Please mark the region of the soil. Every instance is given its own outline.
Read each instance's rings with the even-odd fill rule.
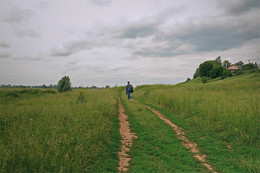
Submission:
[[[201,162],[202,162],[202,165],[206,166],[209,170],[215,173],[217,173],[217,172],[213,170],[212,166],[210,164],[206,163],[206,156],[204,153],[203,155],[199,153],[199,150],[196,143],[191,141],[184,136],[185,134],[181,128],[174,124],[169,120],[163,116],[160,112],[148,106],[145,106],[153,112],[162,120],[167,124],[171,126],[176,133],[177,138],[183,140],[182,145],[188,149],[191,150],[189,151],[195,154],[192,156]]]
[[[119,117],[120,129],[119,129],[121,137],[121,151],[118,152],[119,160],[118,172],[128,172],[129,162],[131,159],[130,155],[127,153],[130,151],[132,144],[132,140],[137,137],[135,133],[132,133],[130,129],[130,125],[128,121],[128,117],[125,113],[125,111],[122,105],[120,99],[119,102]]]

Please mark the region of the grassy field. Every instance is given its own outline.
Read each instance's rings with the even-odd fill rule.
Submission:
[[[188,82],[172,86],[164,85],[138,86],[135,90],[133,95],[134,101],[128,101],[122,92],[123,88],[101,89],[84,89],[63,93],[58,93],[54,90],[44,89],[10,89],[0,88],[0,172],[117,172],[118,162],[118,157],[117,153],[120,149],[120,140],[118,114],[118,98],[120,97],[129,119],[131,131],[135,132],[137,136],[133,143],[130,153],[131,160],[129,170],[131,172],[209,172],[181,143],[172,129],[144,106],[148,105],[160,111],[164,116],[183,129],[187,138],[197,143],[200,152],[207,155],[207,162],[211,164],[217,172],[260,172],[260,73],[256,72],[232,77],[222,80],[216,80],[203,84],[199,78]]]
[[[172,86],[161,85],[141,86],[136,89],[135,96],[140,102],[151,105],[165,114],[170,120],[186,130],[186,133],[195,141],[199,144],[204,152],[208,153],[209,157],[219,171],[228,172],[260,172],[260,161],[259,157],[260,153],[260,73],[251,73],[234,77],[223,80],[220,80],[203,84],[200,79],[193,80],[189,82]]]
[[[120,138],[118,130],[119,127],[117,117],[117,92],[111,89],[101,90],[76,90],[71,92],[61,93],[52,92],[52,90],[23,90],[1,89],[0,92],[0,128],[0,172],[90,172],[94,171],[98,172],[109,171],[116,172],[117,162],[117,152],[120,148]],[[78,99],[80,94],[82,99]]]

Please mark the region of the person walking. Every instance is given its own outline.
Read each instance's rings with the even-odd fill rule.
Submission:
[[[127,85],[125,89],[125,91],[128,96],[128,100],[132,99],[133,87],[130,83],[128,80]]]

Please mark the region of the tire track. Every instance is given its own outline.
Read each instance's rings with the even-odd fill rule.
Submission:
[[[167,124],[171,126],[176,133],[177,138],[183,140],[182,145],[188,149],[193,153],[195,154],[192,156],[201,162],[202,162],[202,165],[206,166],[209,170],[215,173],[217,173],[212,167],[211,165],[206,162],[206,154],[199,154],[199,149],[197,148],[197,144],[191,141],[184,136],[185,134],[181,128],[174,124],[160,113],[160,112],[146,105],[146,107],[152,111],[154,113],[162,120]]]
[[[131,158],[128,153],[130,151],[132,144],[132,142],[133,138],[137,138],[136,134],[131,132],[130,127],[130,125],[127,119],[128,119],[128,117],[125,113],[125,111],[121,103],[121,101],[119,98],[119,117],[118,117],[120,125],[120,129],[119,129],[121,137],[121,151],[118,152],[119,160],[118,172],[127,172],[128,170],[129,164],[129,160],[130,162]]]

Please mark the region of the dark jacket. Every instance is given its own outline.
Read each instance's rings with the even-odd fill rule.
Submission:
[[[130,84],[128,85],[127,85],[125,89],[126,93],[128,93],[132,91],[133,90],[133,86]]]

